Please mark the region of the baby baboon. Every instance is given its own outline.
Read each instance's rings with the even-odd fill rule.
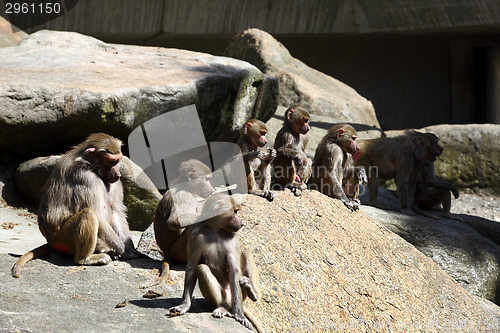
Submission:
[[[415,200],[413,209],[418,213],[425,216],[437,219],[440,219],[433,215],[421,211],[420,208],[425,209],[432,209],[442,204],[443,211],[442,215],[447,218],[454,219],[462,222],[462,219],[450,213],[451,205],[451,196],[450,191],[454,196],[456,200],[459,196],[458,191],[454,184],[437,178],[435,174],[434,163],[426,160],[423,163],[421,171],[416,183]]]
[[[358,196],[359,198],[360,185],[367,186],[368,179],[364,168],[354,167],[356,168],[351,168],[347,170],[345,177],[343,180],[344,188],[344,192],[349,199],[355,201],[359,206],[360,202]]]
[[[276,150],[270,147],[266,153],[263,148],[267,143],[266,135],[267,133],[267,127],[262,121],[255,119],[251,119],[243,126],[238,144],[241,149],[244,161],[247,177],[248,193],[261,196],[271,201],[275,198],[270,190],[271,175],[270,166],[271,161],[276,157]]]
[[[275,181],[284,187],[289,188],[293,191],[296,196],[300,196],[307,187],[306,183],[311,175],[312,167],[312,160],[306,156],[305,151],[308,140],[306,135],[310,128],[309,124],[310,116],[308,111],[304,107],[296,106],[286,110],[284,117],[284,125],[276,135],[274,147],[277,151],[277,155],[273,162]]]

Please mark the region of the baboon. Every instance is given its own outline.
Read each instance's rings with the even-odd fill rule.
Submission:
[[[390,138],[384,137],[360,142],[361,148],[361,155],[354,165],[361,165],[368,169],[368,178],[369,200],[370,204],[375,205],[378,193],[378,189],[379,179],[390,179],[395,178],[400,200],[400,208],[402,212],[413,215],[412,209],[415,196],[416,182],[420,174],[424,162],[429,161],[434,162],[438,156],[442,153],[443,148],[438,144],[438,138],[435,134],[429,133],[423,133],[412,130],[408,130],[404,134]]]
[[[275,197],[270,190],[271,176],[270,163],[276,156],[276,150],[272,148],[268,148],[267,153],[263,148],[267,143],[266,135],[267,133],[267,127],[262,121],[255,119],[251,119],[243,126],[238,143],[241,149],[246,171],[247,178],[248,192],[252,194],[260,196],[272,201]]]
[[[130,236],[126,215],[126,208],[123,203],[123,190],[120,178],[119,163],[122,157],[121,146],[121,141],[104,133],[99,133],[91,135],[82,143],[63,155],[58,161],[47,183],[42,196],[38,214],[38,223],[40,231],[47,240],[47,244],[41,246],[23,255],[12,268],[13,277],[19,277],[24,264],[28,261],[39,256],[47,255],[54,251],[74,256],[75,263],[83,265],[96,265],[107,264],[116,256],[127,259],[139,257],[140,253],[136,251]]]
[[[456,200],[459,196],[459,193],[454,184],[437,178],[435,172],[434,163],[426,160],[422,164],[421,171],[416,183],[415,200],[413,209],[422,215],[436,219],[440,219],[432,214],[427,214],[419,209],[431,209],[441,205],[443,209],[442,214],[444,217],[461,221],[462,219],[450,213],[451,205],[451,192]]]
[[[304,107],[296,106],[286,110],[284,117],[284,122],[283,126],[277,134],[275,140],[274,147],[277,151],[277,155],[273,162],[275,181],[285,188],[290,188],[296,196],[300,196],[307,187],[306,183],[311,175],[312,169],[312,161],[305,153],[305,149],[307,145],[308,139],[306,135],[310,129],[309,123],[310,117],[309,113]]]
[[[366,180],[366,175],[364,167],[354,167],[352,155],[359,151],[359,147],[356,142],[357,134],[354,128],[347,124],[339,124],[331,127],[328,132],[319,143],[315,153],[313,164],[313,174],[311,180],[311,187],[331,197],[339,199],[352,211],[359,209],[359,201],[357,198],[359,191],[359,183],[364,183]],[[348,196],[344,191],[347,190]]]
[[[167,281],[171,263],[187,263],[187,235],[185,231],[186,227],[195,223],[201,212],[202,200],[207,198],[215,191],[210,182],[212,174],[210,168],[203,163],[194,159],[180,163],[178,178],[173,182],[174,184],[164,195],[157,207],[153,222],[156,242],[163,253],[164,259],[160,276],[160,280]]]
[[[259,332],[263,331],[260,325],[252,314],[243,307],[243,300],[248,296],[252,301],[257,301],[260,295],[258,280],[258,271],[250,252],[239,247],[237,231],[244,225],[237,214],[241,206],[235,202],[232,196],[222,193],[216,193],[206,200],[200,218],[201,222],[188,227],[188,262],[186,267],[184,289],[182,303],[169,309],[171,316],[182,315],[190,309],[193,291],[197,280],[201,291],[206,300],[217,308],[212,312],[214,317],[230,316],[246,327],[250,329],[254,326]]]
[[[360,202],[359,198],[360,185],[367,186],[368,179],[364,168],[355,167],[353,168],[349,168],[346,173],[345,178],[343,178],[344,192],[349,199],[356,202],[359,206]]]

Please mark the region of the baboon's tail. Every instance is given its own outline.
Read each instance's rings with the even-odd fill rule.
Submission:
[[[14,265],[11,270],[13,277],[19,278],[22,269],[27,262],[33,259],[49,255],[52,251],[50,246],[48,244],[44,244],[44,245],[38,247],[28,252],[20,257]]]
[[[262,327],[260,323],[257,318],[253,315],[254,314],[244,307],[243,310],[244,314],[247,318],[252,324],[255,329],[258,333],[265,333],[265,331]]]

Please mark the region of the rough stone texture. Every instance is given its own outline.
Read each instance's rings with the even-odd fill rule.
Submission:
[[[18,46],[0,49],[0,78],[0,150],[22,153],[58,152],[80,141],[91,133],[102,131],[123,139],[135,128],[145,121],[170,110],[196,103],[200,118],[208,140],[221,139],[233,139],[245,120],[252,116],[266,121],[275,111],[277,104],[277,83],[275,79],[268,78],[252,65],[238,60],[182,50],[172,49],[107,44],[90,37],[70,32],[40,31],[31,35]]]
[[[17,169],[15,175],[15,182],[17,187],[24,197],[32,204],[38,207],[42,196],[44,187],[51,174],[54,167],[60,157],[59,155],[53,156],[40,157],[21,163]]]
[[[120,172],[123,174],[121,179],[124,189],[124,203],[127,207],[127,217],[131,229],[143,231],[151,224],[158,204],[162,197],[162,196],[153,183],[143,171],[143,170],[128,158],[124,157],[120,166]]]
[[[32,261],[27,264],[19,280],[10,276],[10,269],[17,258],[1,251],[0,256],[0,294],[0,328],[6,332],[169,332],[245,333],[250,331],[231,318],[216,319],[211,316],[213,309],[203,298],[200,292],[196,290],[191,311],[183,316],[171,318],[167,315],[169,307],[179,305],[182,293],[183,267],[176,267],[170,272],[175,284],[155,285],[155,280],[158,275],[159,262],[149,259],[140,259],[125,261],[115,261],[105,266],[79,266],[74,264],[72,259],[53,254],[49,257]],[[159,297],[152,299],[143,297],[150,290],[159,293]],[[23,253],[14,250],[15,255]],[[117,307],[121,302],[124,307]]]
[[[434,330],[442,331],[459,324],[458,329],[466,327],[474,332],[490,332],[499,327],[500,309],[492,303],[470,294],[432,261],[408,243],[360,211],[352,213],[338,200],[329,198],[316,191],[306,191],[302,197],[297,198],[289,191],[276,193],[276,199],[270,203],[261,198],[249,195],[245,197],[240,215],[245,224],[240,233],[240,239],[252,252],[260,271],[260,285],[262,292],[262,299],[255,303],[247,300],[246,304],[269,332],[334,330],[343,331],[350,329],[362,332],[389,331],[389,327],[398,332],[428,332]],[[151,230],[149,235],[143,234],[139,247],[143,251],[157,255]]]
[[[412,244],[423,253],[433,260],[446,272],[472,294],[495,302],[500,304],[500,245],[499,241],[500,223],[468,214],[457,214],[464,222],[443,218],[440,211],[429,211],[429,213],[440,218],[440,221],[419,215],[411,216],[396,212],[399,208],[399,200],[392,190],[379,188],[378,201],[394,211],[385,210],[365,205],[361,205],[361,209],[377,221]],[[360,196],[363,204],[368,203],[368,191]],[[451,207],[458,205],[454,200]]]
[[[440,142],[444,148],[443,154],[438,159],[435,163],[436,174],[460,187],[468,187],[491,188],[500,193],[500,125],[486,124],[469,124],[467,125],[439,125],[422,128],[422,131],[431,132],[437,134],[440,138]]]
[[[241,235],[242,240],[252,251],[259,267],[263,299],[257,303],[248,302],[248,306],[272,333],[297,329],[301,331],[315,331],[339,328],[341,332],[352,325],[360,332],[387,331],[389,324],[399,332],[429,332],[436,325],[443,331],[446,323],[460,321],[489,322],[500,319],[500,309],[493,305],[484,306],[482,300],[470,294],[432,261],[405,241],[379,224],[362,212],[350,213],[339,200],[330,199],[315,191],[305,193],[303,197],[296,199],[289,191],[278,194],[273,203],[267,203],[264,199],[249,195],[244,202],[240,215],[246,224]],[[489,326],[477,327],[472,324],[472,331],[492,331]]]
[[[372,103],[361,96],[352,88],[337,80],[309,67],[297,59],[293,58],[287,49],[269,34],[258,29],[248,29],[233,38],[224,53],[228,56],[250,62],[264,73],[277,77],[279,81],[280,93],[279,102],[281,106],[288,107],[298,104],[306,108],[313,114],[312,118],[314,122],[314,115],[327,116],[332,124],[346,122],[380,127]]]
[[[350,213],[340,201],[328,198],[314,191],[297,198],[288,192],[278,192],[273,203],[254,196],[246,196],[240,215],[245,223],[240,236],[253,253],[260,270],[263,299],[254,304],[249,300],[247,304],[270,332],[354,331],[359,332],[389,331],[388,324],[394,332],[498,332],[500,328],[500,311],[495,304],[471,295],[449,277],[434,263],[406,242],[361,212]],[[184,278],[184,265],[172,266],[170,284],[154,285],[161,262],[147,259],[114,262],[107,266],[89,267],[74,265],[71,258],[56,255],[28,262],[20,279],[10,277],[10,268],[19,255],[43,242],[35,221],[37,217],[25,210],[6,206],[4,200],[11,185],[1,183],[4,175],[0,172],[0,280],[0,327],[8,331],[118,331],[137,330],[180,332],[249,332],[231,318],[215,319],[210,316],[213,309],[203,299],[197,287],[191,311],[183,316],[172,318],[166,316],[168,308],[180,302]],[[147,299],[142,296],[150,289],[161,294],[159,298]],[[154,238],[149,237],[149,248],[154,250]],[[126,301],[125,308],[115,308],[116,304]],[[133,232],[135,243],[139,232]],[[141,242],[148,239],[143,233]]]
[[[124,157],[120,165],[121,179],[124,190],[124,202],[127,207],[127,213],[130,230],[144,230],[151,224],[157,205],[162,197],[150,179],[144,174],[140,168],[131,161],[128,157]],[[43,188],[55,165],[60,156],[51,156],[49,157],[41,157],[27,161],[21,164],[16,171],[15,179],[18,189],[29,202],[38,206],[43,192]]]

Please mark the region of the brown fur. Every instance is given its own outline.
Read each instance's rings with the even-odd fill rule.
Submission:
[[[270,190],[271,175],[270,164],[276,156],[276,150],[269,147],[267,153],[263,148],[267,143],[267,127],[262,121],[255,119],[250,119],[244,126],[241,132],[238,142],[242,152],[247,178],[248,193],[260,196],[272,201],[275,198]]]
[[[125,258],[134,258],[140,255],[135,249],[131,239],[126,218],[126,209],[123,203],[123,191],[120,179],[119,162],[122,157],[121,148],[121,141],[103,133],[98,133],[90,136],[82,143],[63,155],[58,161],[48,181],[41,200],[38,215],[38,224],[41,232],[47,240],[47,245],[28,252],[19,259],[12,269],[12,273],[15,277],[19,277],[21,270],[26,262],[39,256],[48,254],[53,250],[74,256],[76,263],[86,265],[96,265],[109,263],[115,255]]]
[[[459,195],[457,188],[451,183],[437,178],[435,174],[434,163],[426,160],[423,163],[421,171],[416,183],[415,200],[413,209],[422,215],[436,219],[440,219],[432,214],[425,213],[419,209],[431,209],[442,205],[443,210],[442,214],[444,217],[461,221],[462,219],[450,213],[451,205],[451,196],[450,192],[453,193],[454,197],[458,199]]]
[[[182,315],[190,309],[193,291],[197,280],[201,291],[207,301],[216,307],[213,313],[214,317],[230,316],[247,328],[252,329],[252,323],[258,331],[262,332],[261,324],[249,321],[255,318],[249,314],[249,319],[244,314],[243,301],[247,296],[254,301],[258,300],[260,294],[258,282],[258,271],[250,252],[239,248],[237,232],[243,225],[237,213],[241,206],[235,202],[232,197],[222,193],[212,195],[206,201],[200,218],[201,222],[188,227],[189,236],[188,241],[188,263],[186,269],[184,290],[182,304],[168,309],[171,315]]]
[[[361,158],[354,164],[363,166],[367,169],[368,177],[368,183],[370,203],[375,205],[378,192],[378,179],[390,179],[394,178],[398,189],[400,200],[400,210],[408,213],[413,214],[410,209],[413,205],[417,179],[419,176],[424,162],[429,161],[433,162],[441,153],[443,149],[438,143],[438,137],[431,133],[422,133],[415,131],[406,131],[405,133],[396,137],[388,138],[381,138],[360,142],[361,148]]]
[[[339,199],[351,210],[355,210],[359,208],[359,200],[356,199],[359,192],[359,183],[366,183],[366,174],[363,167],[353,167],[353,161],[352,154],[358,152],[359,147],[356,142],[357,134],[353,127],[347,124],[340,124],[331,127],[326,135],[320,142],[316,150],[313,165],[313,175],[311,179],[311,188],[319,191],[331,197]],[[348,192],[346,196],[345,190]]]
[[[286,110],[284,117],[284,122],[283,126],[277,134],[275,140],[274,147],[277,151],[277,155],[273,162],[275,181],[283,187],[289,188],[298,196],[307,188],[306,184],[311,175],[312,169],[312,161],[305,153],[305,149],[309,140],[306,135],[310,129],[309,121],[310,117],[309,113],[304,107],[296,106]]]
[[[213,193],[214,189],[210,183],[211,175],[211,170],[203,163],[194,159],[185,162],[181,163],[179,170],[179,175],[173,186],[166,192],[157,207],[153,221],[156,241],[163,253],[164,259],[160,280],[167,280],[171,263],[187,263],[187,235],[185,232],[186,227],[196,222],[200,214],[201,199],[205,199]]]

